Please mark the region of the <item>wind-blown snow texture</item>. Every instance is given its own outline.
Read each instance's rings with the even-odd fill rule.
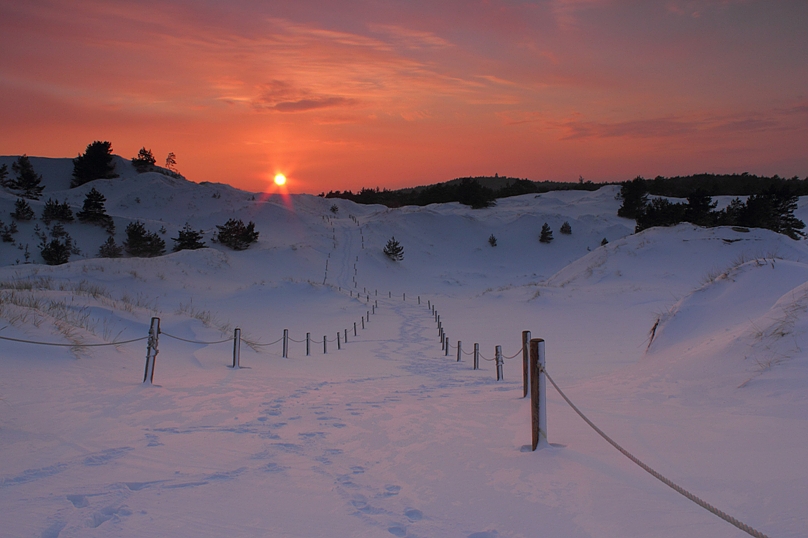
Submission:
[[[234,252],[218,246],[151,259],[91,259],[106,236],[102,229],[76,223],[65,226],[83,253],[62,267],[15,263],[25,242],[38,261],[33,222],[20,224],[15,244],[0,244],[0,336],[57,343],[101,343],[146,337],[151,315],[163,322],[154,386],[142,385],[146,342],[110,347],[56,348],[0,340],[0,519],[4,536],[200,536],[615,537],[739,537],[745,534],[660,484],[601,440],[552,392],[548,394],[549,447],[531,454],[528,401],[521,399],[521,358],[505,361],[505,380],[497,383],[491,361],[474,372],[469,355],[445,357],[426,300],[436,305],[449,338],[469,352],[476,341],[488,360],[498,344],[507,356],[517,353],[522,329],[546,340],[548,369],[579,407],[629,451],[694,493],[772,537],[796,537],[808,534],[808,359],[808,250],[805,244],[762,230],[701,229],[686,225],[631,234],[634,222],[616,217],[615,188],[515,197],[481,211],[454,204],[397,209],[305,196],[263,198],[222,185],[196,184],[155,174],[136,175],[123,159],[116,162],[122,177],[69,189],[70,160],[31,159],[48,184],[43,198],[67,199],[76,211],[92,186],[104,193],[121,242],[126,223],[140,218],[151,232],[165,226],[168,246],[186,221],[210,239],[213,228],[232,217],[255,221],[260,240],[247,251]],[[200,346],[167,337],[212,341],[230,337],[235,327],[243,329],[241,370],[230,369],[232,343]],[[345,337],[340,348],[293,342],[286,360],[277,342],[286,327],[294,340]],[[392,235],[406,248],[402,263],[388,261],[381,249]],[[542,223],[549,222],[556,238],[550,245],[537,242]],[[11,213],[15,196],[0,193],[0,215]],[[377,300],[378,308],[362,330],[361,319]],[[572,236],[557,233],[563,221],[571,222]]]

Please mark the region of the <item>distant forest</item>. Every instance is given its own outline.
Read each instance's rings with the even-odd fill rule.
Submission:
[[[594,191],[606,185],[623,185],[629,182],[609,183],[596,183],[579,178],[578,182],[538,181],[494,175],[460,178],[437,184],[394,190],[374,188],[363,188],[355,193],[349,190],[320,193],[321,197],[348,199],[361,204],[380,204],[391,208],[409,205],[423,206],[434,203],[459,202],[474,208],[482,208],[495,205],[497,199],[518,195],[563,190],[579,190]],[[739,174],[700,174],[688,176],[665,177],[659,176],[653,179],[646,179],[638,176],[633,182],[641,181],[647,188],[646,192],[650,195],[685,198],[698,191],[708,196],[744,196],[759,195],[776,189],[794,196],[808,196],[808,177],[801,179],[795,177],[787,179],[776,175],[769,177],[743,173]]]

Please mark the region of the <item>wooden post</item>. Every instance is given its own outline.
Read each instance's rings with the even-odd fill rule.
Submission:
[[[367,316],[367,320],[369,323],[370,317],[370,311],[368,311],[366,315]]]
[[[432,309],[431,302],[431,300],[428,300],[428,308],[431,312]]]
[[[502,354],[501,345],[497,345],[495,348],[495,355],[496,367],[497,381],[503,380],[503,358]]]
[[[361,319],[361,327],[364,331],[365,327],[365,320],[363,316]]]
[[[348,330],[346,329],[344,329],[344,343],[346,343],[347,345],[348,339]]]
[[[449,340],[448,336],[445,336],[445,342],[444,346],[445,350],[445,356],[448,356],[450,347]]]
[[[160,330],[160,318],[156,317],[152,317],[148,335],[146,363],[143,382],[151,384],[153,383],[154,371],[156,359],[158,352],[158,342]]]
[[[236,328],[234,332],[234,342],[233,359],[233,363],[232,367],[235,369],[240,369],[240,352],[241,332],[241,328]]]
[[[282,357],[284,358],[288,358],[288,329],[284,329],[283,333],[282,350]]]
[[[338,331],[336,334],[337,345],[337,349],[340,350],[341,350],[340,334]]]
[[[530,339],[530,373],[532,436],[532,450],[536,450],[539,445],[543,446],[547,444],[546,390],[546,380],[544,375],[545,357],[545,343],[543,339]]]
[[[375,303],[374,305],[377,309],[378,307],[378,300],[375,300]]]
[[[402,295],[403,299],[403,301],[406,301],[406,295],[405,291]]]
[[[310,354],[310,332],[307,332],[306,335],[306,356],[309,356]]]
[[[325,354],[327,354],[327,336],[324,335],[323,339],[324,353]]]
[[[420,305],[421,303],[420,296],[417,296],[417,304]]]
[[[529,382],[530,374],[529,363],[531,332],[529,331],[522,331],[522,346],[523,368],[523,397],[527,397],[529,389]]]
[[[374,316],[375,314],[375,308],[376,308],[374,304],[372,307],[372,310],[371,312]]]
[[[462,345],[460,340],[458,340],[457,347],[457,358],[456,362],[460,362],[461,360],[461,347]]]
[[[441,342],[441,349],[443,350],[445,347],[445,341],[442,333],[440,329],[439,330],[439,338]]]
[[[354,336],[357,336],[357,325],[355,321],[353,324]]]
[[[389,298],[392,298],[392,293],[393,292],[389,291]]]
[[[473,360],[473,370],[478,370],[479,368],[479,343],[474,343]]]

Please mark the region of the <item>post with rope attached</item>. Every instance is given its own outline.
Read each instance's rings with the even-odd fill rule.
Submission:
[[[309,356],[310,354],[310,340],[311,340],[310,336],[310,332],[307,332],[306,335],[306,356]]]
[[[497,345],[495,348],[495,355],[496,365],[497,381],[503,380],[503,359],[501,345]]]
[[[445,336],[445,342],[444,346],[445,350],[445,356],[448,356],[449,354],[449,349],[450,347],[449,340],[448,336]]]
[[[284,329],[283,334],[282,353],[282,357],[284,358],[288,358],[288,329]]]
[[[327,354],[327,336],[324,335],[323,340],[323,344],[324,354]]]
[[[340,350],[341,350],[340,333],[338,332],[336,333],[337,349]]]
[[[473,370],[478,370],[479,368],[479,343],[474,343],[473,360]]]
[[[462,345],[460,340],[458,340],[457,347],[457,358],[456,362],[460,362],[461,361]]]
[[[154,372],[156,357],[158,353],[158,342],[160,330],[160,318],[156,317],[152,317],[148,336],[146,364],[143,382],[151,384],[153,383]]]
[[[361,319],[361,327],[364,331],[365,327],[365,320],[363,316]]]
[[[536,450],[539,445],[545,446],[547,442],[546,386],[546,381],[544,373],[545,363],[545,343],[543,339],[538,338],[530,340],[530,378],[531,400],[532,435],[532,450]]]
[[[348,330],[346,329],[344,329],[344,338],[343,342],[347,344],[348,340]]]
[[[530,351],[529,349],[531,337],[531,331],[522,331],[522,346],[523,368],[523,397],[527,397],[529,389],[529,380],[530,376],[529,357]]]
[[[355,321],[353,324],[353,328],[354,336],[357,336],[357,325]]]
[[[234,341],[233,358],[233,362],[232,369],[240,369],[240,353],[241,333],[241,329],[237,327],[234,331]]]

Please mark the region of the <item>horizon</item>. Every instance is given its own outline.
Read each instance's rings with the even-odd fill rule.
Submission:
[[[183,1],[102,3],[78,0],[70,3],[0,5],[0,41],[7,53],[0,61],[0,153],[60,158],[76,156],[95,140],[110,140],[115,154],[131,159],[142,146],[152,150],[159,166],[170,151],[176,154],[178,171],[193,181],[225,183],[248,191],[271,191],[275,174],[285,174],[289,193],[316,193],[378,187],[395,190],[468,177],[503,176],[541,181],[575,182],[580,177],[598,183],[628,180],[635,177],[684,176],[702,173],[808,177],[808,157],[803,150],[808,134],[808,38],[801,28],[808,18],[806,3],[714,0],[676,1],[640,6],[623,2],[587,1],[507,2],[396,5],[354,2],[257,5],[246,0],[219,7]]]

